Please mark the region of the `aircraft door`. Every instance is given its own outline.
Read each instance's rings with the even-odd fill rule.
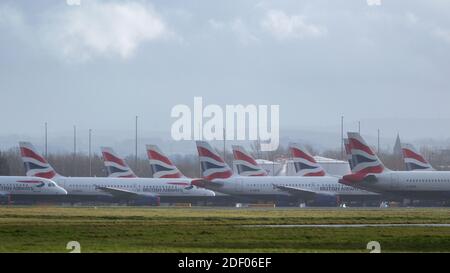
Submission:
[[[399,179],[398,174],[392,173],[389,175],[391,176],[390,183],[390,188],[393,189],[398,189],[399,187]]]
[[[236,191],[238,192],[242,192],[243,190],[243,182],[241,178],[238,178],[236,181]]]

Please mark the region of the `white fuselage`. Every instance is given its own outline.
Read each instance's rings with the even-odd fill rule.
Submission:
[[[227,179],[215,179],[211,185],[217,185],[219,186],[204,187],[223,193],[231,195],[256,196],[260,195],[274,196],[278,195],[283,196],[292,196],[292,194],[277,188],[277,186],[290,187],[310,191],[332,195],[354,195],[375,195],[377,194],[340,184],[338,178],[329,176],[323,177],[294,177],[282,176],[278,177],[274,176],[256,176],[252,177],[248,176],[233,176]]]
[[[450,172],[444,171],[437,171],[433,172],[427,171],[389,171],[379,174],[372,175],[376,178],[374,179],[368,179],[354,185],[359,188],[381,193],[390,193],[408,196],[409,195],[418,197],[422,196],[427,197],[445,198],[447,196],[450,201]]]
[[[153,194],[164,197],[199,197],[214,196],[214,192],[208,190],[190,186],[191,179],[185,178],[122,178],[100,177],[66,177],[58,176],[53,179],[57,184],[66,189],[69,195],[89,195],[93,196],[97,195],[106,196],[111,196],[97,187],[108,187],[133,192],[140,194]]]
[[[35,177],[17,176],[0,176],[0,194],[17,195],[66,195],[67,193],[64,189],[60,187],[54,182],[50,180],[42,178]]]

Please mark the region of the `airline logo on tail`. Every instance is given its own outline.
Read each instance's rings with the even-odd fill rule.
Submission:
[[[376,174],[384,172],[385,168],[384,166],[375,153],[367,144],[363,138],[357,133],[348,133],[349,144],[352,157],[352,161],[354,165],[353,171],[354,173],[369,174]]]
[[[352,158],[351,162],[353,163],[352,174],[344,176],[340,181],[341,183],[346,184],[350,184],[354,183],[361,182],[370,175],[383,173],[386,169],[375,153],[367,144],[361,136],[357,133],[350,133],[349,131],[348,135],[349,147]]]
[[[23,161],[27,176],[32,176],[44,178],[51,179],[58,175],[45,158],[40,155],[32,144],[28,142],[20,142],[19,144],[22,161]]]
[[[124,160],[116,154],[112,148],[108,147],[102,147],[101,149],[103,157],[105,167],[106,167],[108,174],[109,177],[126,178],[135,178],[137,177],[132,170]]]
[[[425,171],[430,170],[428,171],[433,171],[434,169],[428,161],[410,144],[402,144],[402,152],[407,171],[414,171],[421,170]]]
[[[233,148],[234,163],[238,171],[239,175],[246,176],[268,176],[267,171],[262,168],[254,159],[250,154],[246,152],[244,148],[241,146],[232,145],[232,150]]]
[[[210,180],[217,179],[221,179],[219,178],[225,179],[230,177],[234,174],[230,168],[219,155],[207,142],[201,141],[197,141],[196,143],[200,162],[202,173],[203,178]]]
[[[302,147],[298,144],[292,143],[289,145],[289,149],[293,158],[295,168],[297,176],[324,176],[326,175],[325,171],[322,166],[318,164],[314,158]]]
[[[152,172],[154,178],[180,178],[184,176],[168,157],[164,154],[162,152],[156,145],[147,145],[147,154]]]

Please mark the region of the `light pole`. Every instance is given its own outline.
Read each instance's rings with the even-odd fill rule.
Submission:
[[[343,133],[344,129],[344,117],[342,114],[341,119],[341,159],[344,159],[344,131]]]
[[[137,154],[138,146],[138,117],[136,114],[135,121],[135,169],[137,172],[138,158]]]
[[[378,147],[377,148],[377,152],[379,155],[380,151],[380,129],[378,129],[377,134],[378,135],[377,138],[378,139],[377,142]]]
[[[89,129],[89,175],[91,178],[92,174],[92,151],[91,147],[92,133],[92,129]]]
[[[45,122],[45,157],[48,158],[48,133],[47,122]]]
[[[76,138],[77,130],[76,132],[76,127],[74,124],[73,128],[74,132],[73,130],[73,138],[74,136],[73,143],[73,165],[74,167],[73,172],[73,176],[76,176],[76,149],[77,147]]]

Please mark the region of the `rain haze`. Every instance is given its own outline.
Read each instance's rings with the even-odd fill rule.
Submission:
[[[77,127],[80,151],[86,151],[87,129],[94,129],[94,147],[114,144],[120,153],[132,153],[135,116],[139,116],[139,137],[142,145],[147,141],[169,143],[172,119],[169,113],[176,104],[192,105],[195,96],[201,96],[206,104],[247,104],[280,105],[281,139],[306,139],[319,148],[338,148],[341,116],[345,117],[345,130],[357,130],[360,120],[362,134],[373,138],[381,129],[384,145],[392,145],[397,132],[408,141],[434,141],[439,145],[450,143],[450,82],[450,2],[442,0],[420,1],[373,1],[298,1],[292,0],[270,1],[115,1],[81,0],[80,5],[68,5],[66,1],[6,1],[0,3],[0,37],[1,149],[17,146],[17,139],[31,140],[42,147],[45,121],[47,122],[51,149],[70,149],[73,126]],[[195,151],[195,145],[189,142],[185,152]]]

